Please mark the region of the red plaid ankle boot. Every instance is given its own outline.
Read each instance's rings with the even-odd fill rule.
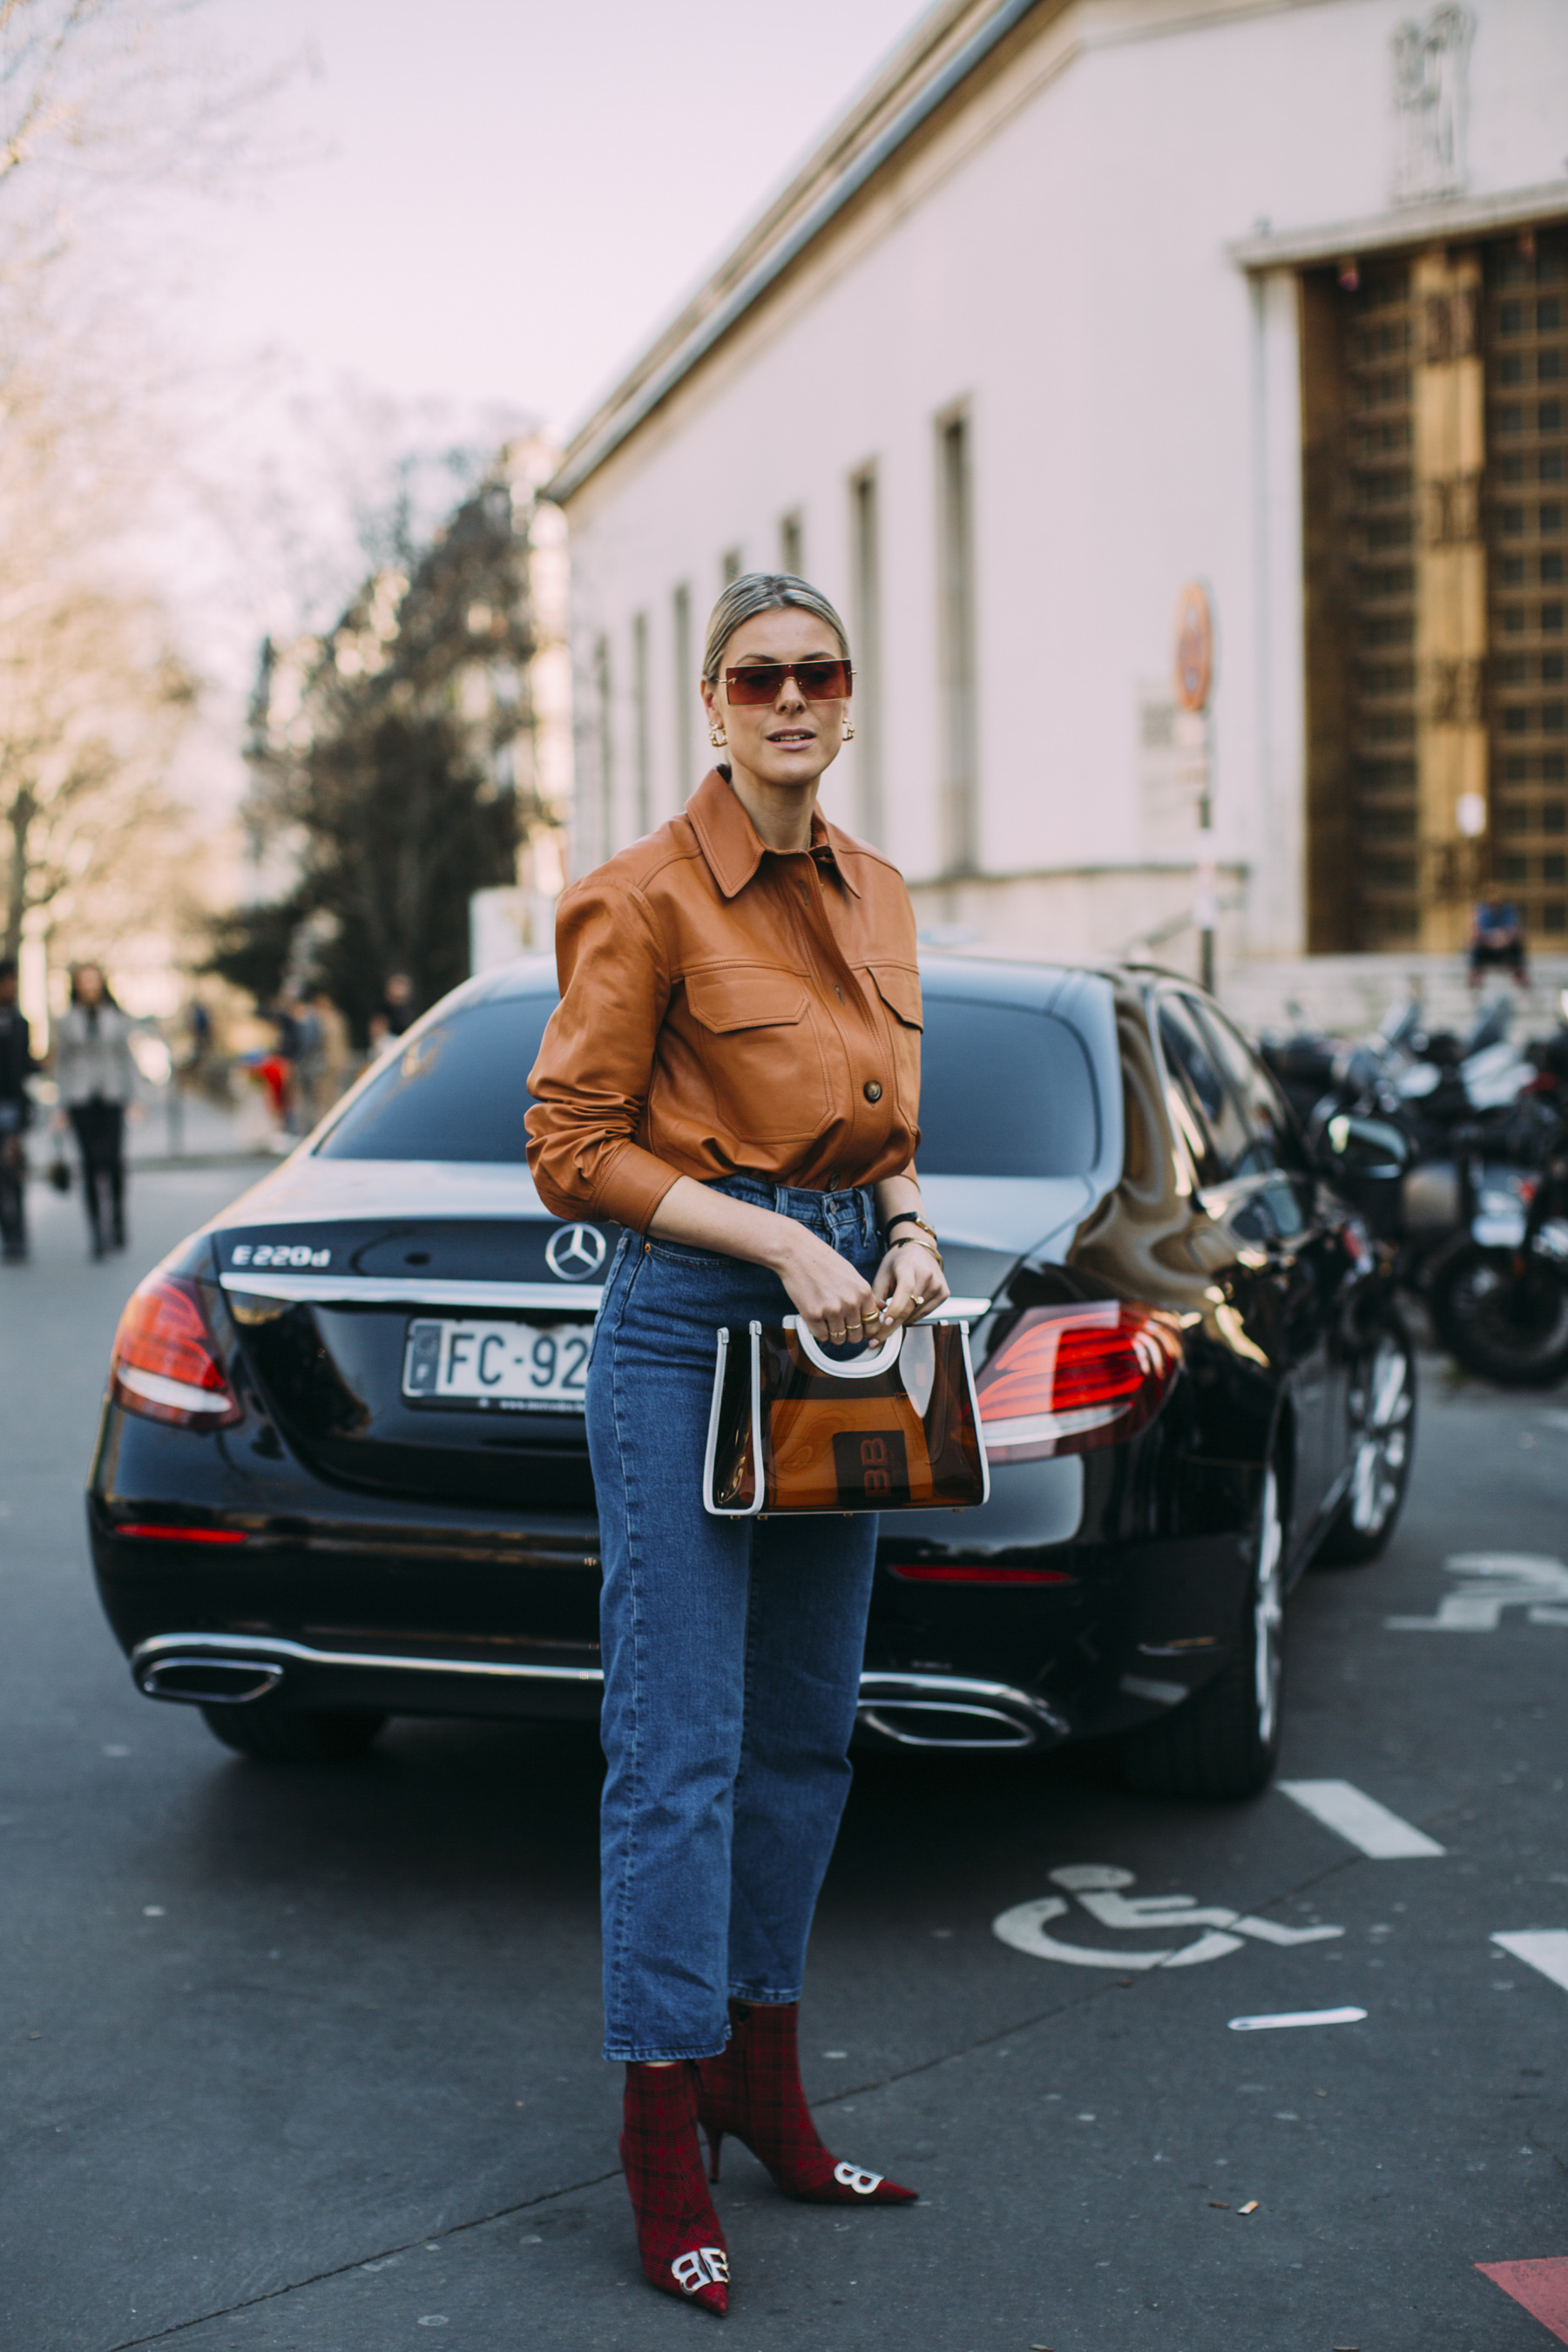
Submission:
[[[839,2203],[913,2201],[918,2193],[833,2157],[817,2135],[800,2083],[797,2047],[798,2004],[754,2004],[731,2000],[731,2040],[722,2055],[700,2063],[697,2113],[710,2146],[710,2179],[718,2180],[722,2137],[731,2132],[752,2151],[785,2193],[806,2201]]]
[[[721,2316],[727,2312],[729,2270],[727,2247],[704,2180],[697,2129],[696,2068],[689,2063],[663,2066],[627,2063],[620,2155],[633,2208],[644,2273],[652,2284],[679,2299],[696,2301]]]

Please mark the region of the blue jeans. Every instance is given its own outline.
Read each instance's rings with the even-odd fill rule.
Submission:
[[[776,1276],[745,1262],[626,1233],[611,1267],[594,1338],[585,1415],[602,1536],[603,1740],[608,1768],[602,1803],[601,1877],[607,2060],[667,2061],[715,2056],[728,2042],[728,1997],[778,2003],[798,1999],[810,1924],[851,1780],[847,1751],[855,1719],[877,1531],[875,1514],[721,1520],[703,1510],[701,1479],[720,1326],[754,1319],[775,1325],[793,1308]],[[796,1219],[871,1277],[882,1253],[869,1190],[824,1194],[738,1175],[713,1188]]]

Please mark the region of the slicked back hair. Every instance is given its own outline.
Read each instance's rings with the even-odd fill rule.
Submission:
[[[851,656],[846,627],[829,599],[807,582],[792,574],[752,572],[741,574],[727,585],[710,614],[704,653],[703,677],[712,686],[718,682],[725,649],[731,636],[743,623],[762,613],[778,608],[797,608],[813,614],[831,629],[846,659]]]

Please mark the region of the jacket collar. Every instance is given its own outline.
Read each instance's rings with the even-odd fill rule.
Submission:
[[[691,824],[705,859],[724,898],[731,900],[752,879],[767,852],[748,814],[725,776],[716,769],[710,771],[688,802],[685,814]],[[813,813],[811,849],[814,855],[826,851],[839,878],[855,897],[860,896],[841,852],[853,845],[849,836],[829,823],[818,809]]]

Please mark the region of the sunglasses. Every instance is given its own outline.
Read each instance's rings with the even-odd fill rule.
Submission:
[[[723,675],[729,702],[735,706],[763,706],[774,702],[788,677],[794,677],[802,697],[807,703],[848,698],[852,692],[852,665],[846,659],[817,658],[794,663],[761,663],[728,668]]]

